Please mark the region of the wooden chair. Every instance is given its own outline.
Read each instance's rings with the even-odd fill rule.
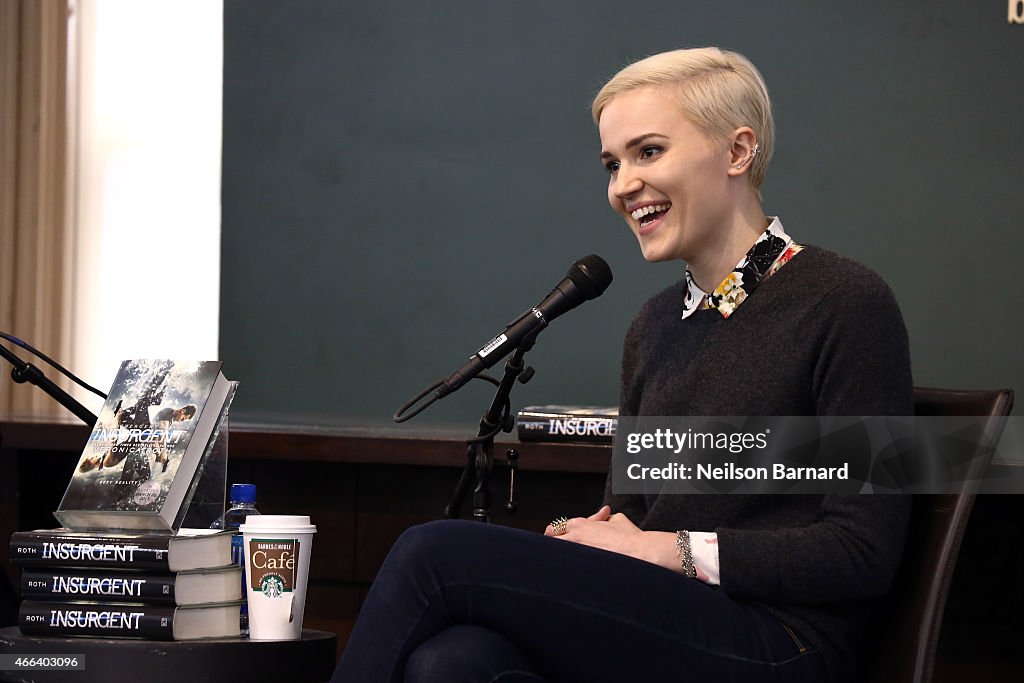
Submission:
[[[915,496],[906,548],[893,588],[873,616],[863,647],[859,680],[874,682],[930,683],[933,677],[936,653],[946,600],[965,529],[975,500],[976,486],[967,485],[958,493]],[[967,391],[915,388],[915,416],[985,416],[995,441],[978,446],[987,451],[987,457],[977,458],[967,476],[968,480],[978,480],[988,467],[993,447],[997,445],[1003,424],[1013,405],[1013,392],[1009,389],[989,391]]]

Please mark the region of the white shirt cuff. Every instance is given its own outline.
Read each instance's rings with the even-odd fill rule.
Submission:
[[[697,578],[711,585],[720,585],[720,573],[718,543],[717,534],[712,532],[701,532],[691,531],[690,536],[690,545],[694,566],[697,572]]]

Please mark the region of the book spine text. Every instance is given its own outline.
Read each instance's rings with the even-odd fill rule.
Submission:
[[[61,636],[96,636],[110,638],[136,637],[157,640],[173,640],[172,624],[174,615],[174,608],[153,606],[83,603],[49,603],[26,600],[22,602],[19,614],[19,628],[24,635]]]
[[[23,598],[39,600],[88,600],[126,602],[140,602],[162,604],[174,604],[175,577],[125,573],[126,574],[70,572],[57,570],[51,572],[25,569],[22,574],[21,593]]]
[[[523,441],[550,441],[611,443],[616,432],[617,418],[601,416],[573,416],[559,415],[547,416],[533,415],[531,416],[520,416],[518,420],[518,438]]]
[[[10,545],[10,558],[13,564],[24,566],[31,565],[46,565],[101,566],[121,568],[167,568],[167,549],[143,546],[132,542],[119,542],[113,539],[73,540],[39,537],[19,538],[14,536]]]

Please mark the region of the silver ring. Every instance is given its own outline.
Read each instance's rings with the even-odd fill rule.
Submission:
[[[552,528],[552,532],[554,536],[560,536],[567,533],[567,526],[568,518],[564,517],[559,517],[551,521],[550,525]]]

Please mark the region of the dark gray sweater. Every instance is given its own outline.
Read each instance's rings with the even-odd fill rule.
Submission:
[[[701,310],[682,321],[683,281],[650,298],[631,324],[624,343],[620,412],[624,415],[781,415],[912,415],[912,386],[907,335],[896,301],[886,284],[866,267],[811,245],[767,280],[726,320],[716,310]],[[718,533],[722,590],[738,600],[758,602],[822,652],[833,680],[843,680],[854,674],[858,638],[872,601],[885,595],[901,557],[911,498],[897,495],[815,496],[789,495],[703,495],[613,496],[610,477],[605,501],[644,529],[713,531]]]

